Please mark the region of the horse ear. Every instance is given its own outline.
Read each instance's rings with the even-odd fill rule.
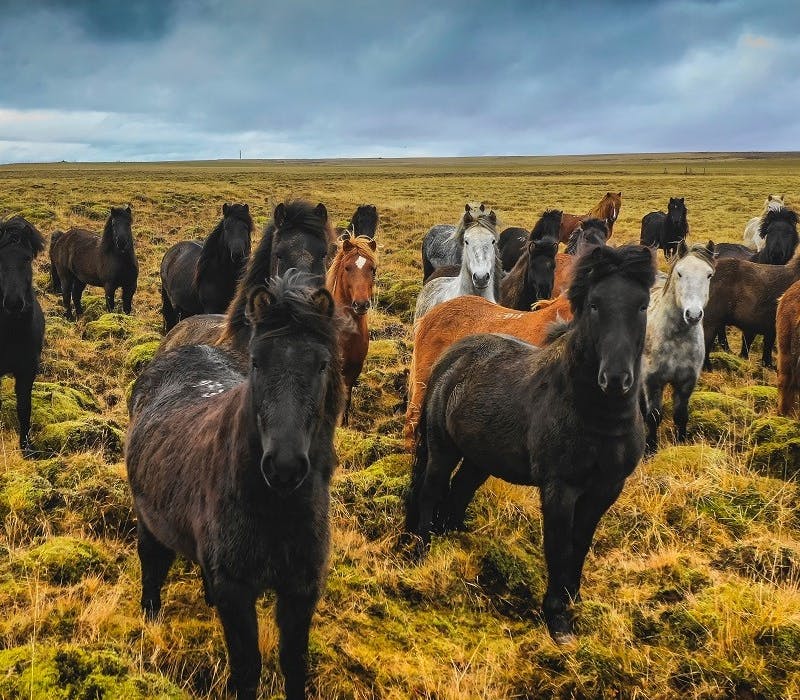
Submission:
[[[247,203],[246,202],[243,206],[244,210],[249,213],[249,204]]]
[[[481,212],[485,211],[485,206],[483,202],[482,202],[479,207],[479,208]]]
[[[343,250],[344,252],[348,252],[355,248],[356,248],[355,244],[351,241],[349,237],[343,239],[342,244]]]
[[[773,197],[772,194],[769,194],[768,196],[768,200],[766,201],[772,201]]]
[[[496,214],[494,210],[490,210],[488,217],[489,220],[493,225],[497,223],[497,219]]]
[[[328,213],[326,208],[323,203],[317,203],[319,204],[315,207],[315,211],[319,217],[324,221],[322,222],[327,222],[328,218]]]
[[[706,247],[710,254],[714,255],[715,245],[713,241],[714,240],[709,240],[707,245]]]
[[[677,258],[683,258],[688,252],[688,247],[686,243],[685,239],[682,239],[678,247],[677,254]]]
[[[264,285],[258,285],[252,289],[248,296],[245,311],[245,316],[250,326],[255,326],[264,319],[269,306],[274,302],[274,298]]]
[[[273,215],[273,220],[274,224],[278,229],[282,226],[285,221],[286,217],[286,209],[285,204],[281,203],[276,206]]]
[[[620,190],[618,193],[619,198],[620,196],[620,199],[622,194]]]
[[[328,290],[324,288],[318,288],[311,296],[310,300],[312,304],[321,315],[332,317],[334,312],[335,304],[332,296]]]
[[[129,213],[127,214],[131,214],[132,210],[131,205],[129,204],[126,205],[126,211]]]
[[[465,210],[464,208],[465,213],[470,213],[470,204],[468,203],[465,204]]]
[[[369,239],[368,245],[373,252],[375,252],[377,247],[376,241],[373,239]]]
[[[223,216],[227,216],[230,210],[230,204],[228,203],[224,203],[222,208]]]

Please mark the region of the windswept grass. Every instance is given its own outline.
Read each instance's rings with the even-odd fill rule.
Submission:
[[[219,218],[223,201],[247,201],[260,228],[277,202],[297,195],[324,202],[337,223],[343,223],[358,203],[375,202],[381,215],[377,304],[369,318],[373,341],[361,383],[355,390],[351,427],[336,434],[341,461],[333,487],[334,543],[328,585],[312,627],[311,654],[317,698],[782,698],[800,697],[800,513],[795,475],[800,465],[800,425],[775,417],[775,374],[726,354],[714,355],[714,371],[703,375],[693,402],[689,445],[674,445],[669,421],[662,427],[662,451],[639,467],[601,524],[586,564],[582,602],[577,607],[578,639],[571,648],[552,644],[538,612],[545,583],[538,492],[492,479],[478,494],[468,516],[469,531],[436,539],[425,563],[412,566],[395,553],[410,462],[399,441],[406,376],[412,348],[409,319],[422,277],[419,250],[422,234],[433,223],[454,221],[466,200],[483,200],[496,208],[504,224],[530,227],[546,206],[584,213],[608,190],[623,191],[623,205],[613,242],[638,240],[640,218],[674,196],[686,196],[693,240],[739,241],[746,220],[760,211],[766,192],[785,193],[789,202],[800,202],[800,158],[673,156],[298,163],[237,162],[139,165],[117,164],[0,167],[0,215],[23,214],[47,234],[76,224],[99,230],[108,206],[130,201],[141,271],[133,318],[105,314],[99,290],[89,291],[84,319],[66,323],[48,286],[47,255],[37,262],[35,278],[47,317],[47,343],[34,397],[34,441],[54,454],[36,461],[23,461],[16,448],[13,394],[8,378],[0,386],[0,697],[219,697],[228,677],[221,626],[203,602],[198,571],[178,561],[165,588],[162,620],[147,624],[139,612],[139,568],[121,446],[127,391],[160,337],[158,265],[165,250],[177,240],[205,235]],[[282,692],[269,595],[260,604],[264,696]]]

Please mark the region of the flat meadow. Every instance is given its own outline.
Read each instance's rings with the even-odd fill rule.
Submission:
[[[622,191],[623,203],[611,243],[637,242],[642,215],[665,207],[670,196],[686,197],[691,242],[740,241],[746,221],[760,212],[767,193],[785,194],[789,205],[800,204],[800,157],[788,154],[674,154],[625,156],[313,161],[233,161],[150,164],[0,165],[0,217],[22,214],[46,235],[75,225],[101,231],[110,206],[130,202],[140,272],[133,317],[105,313],[101,289],[87,288],[84,318],[68,323],[50,286],[47,253],[36,261],[34,280],[46,317],[46,343],[34,392],[33,441],[43,458],[24,461],[18,451],[12,381],[4,377],[0,391],[0,698],[167,698],[224,696],[227,668],[221,625],[203,600],[199,570],[178,560],[165,585],[161,620],[148,624],[139,611],[140,575],[123,455],[127,390],[161,339],[159,262],[173,242],[206,236],[220,218],[223,202],[249,202],[258,235],[278,202],[298,196],[325,203],[335,224],[344,225],[358,203],[374,203],[380,214],[376,303],[369,315],[371,350],[354,395],[350,427],[336,432],[340,462],[332,490],[333,545],[327,586],[311,628],[312,698],[800,698],[800,488],[800,424],[776,416],[776,373],[733,355],[715,352],[692,400],[688,444],[676,445],[667,418],[658,454],[642,462],[599,527],[583,573],[582,602],[576,605],[577,641],[562,648],[551,642],[538,611],[545,584],[538,491],[492,479],[479,491],[468,515],[469,531],[436,538],[423,564],[411,564],[396,553],[411,462],[401,440],[405,388],[412,349],[410,316],[422,281],[420,242],[433,223],[455,223],[466,201],[483,201],[497,211],[501,224],[531,227],[546,207],[584,214],[608,191]],[[259,603],[264,698],[282,694],[270,595]],[[728,329],[737,349],[739,332]]]

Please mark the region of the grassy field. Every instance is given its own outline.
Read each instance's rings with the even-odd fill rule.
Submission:
[[[637,241],[641,217],[674,196],[686,197],[692,240],[739,241],[747,219],[758,214],[768,191],[800,203],[800,157],[685,154],[546,158],[129,164],[0,166],[0,216],[24,215],[45,233],[75,225],[100,230],[110,205],[131,202],[140,273],[133,318],[104,314],[100,289],[89,290],[86,316],[75,324],[66,322],[48,285],[47,255],[37,262],[35,280],[48,322],[43,367],[34,395],[34,445],[54,452],[50,458],[25,462],[18,452],[11,381],[1,381],[0,431],[0,698],[84,698],[219,697],[228,677],[221,627],[203,601],[198,570],[177,562],[165,588],[162,620],[146,624],[139,612],[139,568],[122,453],[126,390],[160,339],[159,262],[172,242],[205,235],[219,218],[223,201],[248,201],[260,230],[278,201],[298,196],[324,202],[337,223],[344,223],[358,203],[374,202],[380,213],[377,307],[370,314],[372,348],[354,399],[352,427],[336,435],[341,461],[333,487],[334,541],[328,585],[312,626],[313,695],[319,698],[800,698],[800,493],[793,477],[800,464],[800,425],[775,416],[775,374],[730,355],[714,354],[714,372],[704,373],[692,404],[689,445],[675,446],[666,420],[660,453],[640,465],[599,527],[585,570],[576,644],[562,649],[551,642],[537,610],[545,587],[537,490],[490,480],[474,501],[469,532],[436,539],[425,563],[412,566],[394,554],[410,462],[400,443],[401,405],[412,347],[409,318],[421,281],[420,241],[431,224],[455,221],[467,200],[485,201],[497,210],[503,225],[531,226],[545,207],[585,213],[609,190],[622,191],[623,204],[612,242]],[[270,596],[260,603],[260,642],[264,657],[263,694],[281,694]]]

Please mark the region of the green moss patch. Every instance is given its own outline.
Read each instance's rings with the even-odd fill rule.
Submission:
[[[711,441],[717,441],[730,434],[740,431],[754,420],[756,416],[755,412],[743,400],[716,392],[704,391],[697,391],[690,397],[688,430],[694,433],[699,434]]]
[[[105,313],[96,320],[88,322],[85,327],[83,333],[83,337],[88,340],[95,340],[113,338],[127,338],[132,332],[136,322],[129,316],[123,314],[113,313]]]
[[[133,346],[124,360],[125,368],[135,374],[139,373],[151,360],[157,352],[160,345],[160,341],[151,341]]]
[[[89,390],[84,388],[78,389],[50,382],[35,382],[33,386],[31,420],[34,431],[51,423],[77,419],[85,415],[87,411],[95,412],[99,410],[99,405]],[[7,425],[17,427],[16,404],[12,381],[5,381],[0,390],[0,420]]]
[[[778,393],[777,388],[772,386],[755,385],[753,386],[738,387],[731,392],[731,395],[744,401],[748,406],[752,406],[758,412],[763,412],[773,410],[777,407],[777,397]]]
[[[48,453],[56,454],[64,452],[75,452],[94,449],[103,449],[108,457],[119,457],[122,453],[124,436],[123,432],[115,422],[97,417],[88,416],[79,420],[72,420],[51,424],[44,427],[36,441],[36,446],[38,450]]]
[[[340,428],[336,430],[335,443],[341,467],[345,469],[362,469],[385,456],[403,451],[403,443],[400,439],[376,435],[366,435],[358,431],[345,428]]]
[[[26,552],[13,563],[17,571],[26,572],[33,571],[55,585],[70,585],[78,582],[86,575],[102,572],[109,563],[107,557],[92,543],[72,537],[61,536],[51,538]]]

